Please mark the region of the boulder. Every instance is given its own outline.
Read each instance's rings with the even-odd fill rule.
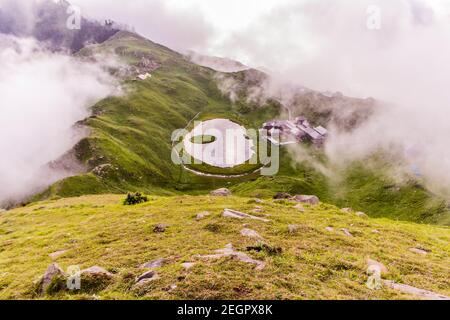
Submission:
[[[341,229],[344,234],[348,237],[353,237],[353,236],[348,229],[344,228]]]
[[[344,213],[348,214],[353,213],[353,210],[350,208],[343,208],[340,210],[343,214]]]
[[[367,261],[368,269],[368,273],[372,273],[376,270],[378,270],[382,273],[380,274],[386,274],[389,272],[386,266],[383,264],[375,260],[368,258]]]
[[[206,211],[204,212],[198,213],[196,216],[196,220],[201,220],[205,218],[210,215],[210,213]]]
[[[103,268],[98,266],[94,266],[86,269],[81,270],[81,291],[83,292],[92,293],[100,291],[106,288],[111,282],[113,278],[113,274],[109,272]]]
[[[138,283],[144,280],[147,282],[149,281],[153,281],[159,279],[159,278],[158,274],[154,271],[147,271],[136,278],[136,283]]]
[[[112,278],[113,276],[114,275],[103,268],[98,266],[94,266],[89,268],[88,268],[81,271],[81,275],[92,275],[99,276],[107,278]]]
[[[254,216],[237,211],[229,209],[225,209],[223,212],[223,217],[237,219],[250,219],[257,220],[265,222],[269,222],[269,220],[267,219],[262,218]]]
[[[422,255],[426,255],[431,251],[423,249],[419,248],[410,248],[409,250],[414,253],[416,253]]]
[[[276,200],[289,199],[293,197],[288,193],[280,192],[278,193],[274,196],[275,201]]]
[[[292,196],[291,200],[302,203],[310,204],[311,205],[316,205],[320,203],[320,201],[318,197],[313,195],[297,195],[293,197]]]
[[[39,293],[43,294],[48,293],[49,289],[57,291],[63,288],[50,288],[51,286],[55,286],[56,282],[61,283],[59,284],[65,283],[65,279],[67,275],[65,273],[59,266],[58,264],[54,263],[47,268],[47,269],[44,274],[41,278],[38,283],[38,289]]]
[[[145,263],[140,266],[141,269],[148,269],[159,268],[163,266],[163,265],[167,263],[167,260],[165,259],[155,259],[157,260],[150,261]]]
[[[388,280],[384,280],[383,283],[388,287],[392,289],[400,291],[404,293],[430,300],[450,300],[450,297],[441,294],[426,290],[418,288],[403,284],[396,283],[393,281]]]
[[[155,233],[164,233],[168,227],[168,225],[164,224],[158,224],[154,226],[153,231]]]
[[[366,219],[368,218],[367,214],[366,214],[363,212],[357,212],[354,214],[361,218]]]
[[[241,230],[241,235],[246,237],[255,239],[260,240],[264,239],[255,231],[247,228],[245,228]]]
[[[220,259],[226,257],[230,257],[238,260],[242,262],[252,264],[256,266],[255,270],[263,270],[266,266],[264,262],[259,260],[257,260],[250,258],[247,254],[240,252],[236,251],[233,247],[232,244],[227,244],[224,249],[220,249],[215,251],[217,253],[210,255],[200,255],[196,256],[197,259],[208,260],[215,260]]]
[[[225,188],[221,188],[216,190],[215,190],[210,193],[212,197],[213,196],[218,196],[227,197],[232,195],[231,191],[229,189]]]
[[[334,228],[332,227],[326,227],[325,230],[329,232],[334,232]]]

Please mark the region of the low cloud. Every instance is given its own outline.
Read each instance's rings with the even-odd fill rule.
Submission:
[[[400,1],[374,0],[343,0],[337,1],[316,0],[297,2],[278,7],[249,25],[247,29],[232,33],[216,49],[226,56],[245,57],[243,62],[255,66],[263,66],[273,71],[269,95],[280,90],[289,91],[285,83],[293,83],[321,91],[339,91],[349,96],[365,98],[372,97],[384,102],[365,125],[350,133],[343,133],[331,128],[331,137],[325,150],[333,164],[347,164],[354,160],[364,159],[380,149],[391,153],[393,149],[407,167],[401,168],[423,176],[431,190],[439,192],[447,192],[450,185],[450,150],[448,142],[450,127],[448,120],[450,112],[450,91],[445,87],[450,81],[450,26],[450,9],[441,1],[404,0]],[[368,20],[373,17],[373,8],[380,11],[379,29],[368,27]]]
[[[0,199],[0,203],[7,201],[20,199],[41,189],[55,181],[72,173],[63,169],[50,169],[49,163],[59,158],[72,148],[86,132],[75,127],[76,122],[89,116],[89,106],[112,93],[115,89],[115,82],[100,64],[84,62],[67,55],[51,53],[42,49],[33,39],[21,39],[0,35]]]
[[[206,19],[197,8],[188,6],[170,5],[170,1],[164,0],[135,0],[131,1],[115,0],[73,0],[72,3],[80,7],[83,15],[101,20],[102,19],[112,19],[120,23],[124,23],[130,25],[139,33],[147,37],[152,41],[163,44],[173,49],[183,52],[207,47],[209,42],[213,40],[215,33],[212,25],[208,23]]]

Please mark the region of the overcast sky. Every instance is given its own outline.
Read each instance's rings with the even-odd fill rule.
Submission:
[[[386,72],[392,68],[403,68],[401,76],[410,77],[406,69],[410,68],[411,58],[417,59],[426,54],[422,45],[418,45],[418,41],[425,41],[430,49],[440,49],[440,37],[449,35],[450,25],[450,1],[445,0],[257,0],[75,0],[71,1],[80,6],[84,15],[101,19],[106,17],[134,26],[138,32],[155,41],[180,51],[193,50],[202,53],[232,58],[254,67],[263,67],[281,75],[287,79],[316,89],[338,91],[357,96],[380,96],[384,88],[375,88],[377,83],[367,86],[366,78],[374,73]],[[367,29],[367,20],[371,17],[367,10],[372,5],[379,6],[381,22],[379,31]],[[406,62],[396,66],[393,61],[401,59],[402,54],[406,57]]]
[[[367,1],[341,0],[244,0],[110,0],[72,0],[71,2],[82,8],[83,14],[98,18],[110,18],[136,27],[138,32],[164,44],[181,50],[186,49],[196,49],[221,54],[219,47],[223,42],[244,32],[252,25],[256,25],[265,20],[268,24],[284,22],[290,22],[295,28],[296,36],[300,37],[306,33],[300,18],[306,13],[302,8],[315,6],[318,11],[322,7],[336,8],[337,12],[344,7],[354,7],[357,2],[362,11],[353,13],[358,15],[362,22],[366,19],[364,10],[370,5],[379,5],[382,10],[390,11],[393,7],[402,8],[406,2],[416,6],[421,3],[430,8],[438,15],[445,15],[450,19],[450,0],[394,0],[390,1],[376,0]],[[267,21],[267,17],[278,13],[280,20]],[[280,33],[280,38],[291,37],[293,34]],[[398,16],[405,13],[398,12]],[[208,44],[208,47],[201,46]]]

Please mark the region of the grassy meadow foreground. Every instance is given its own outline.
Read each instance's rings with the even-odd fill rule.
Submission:
[[[385,265],[389,271],[382,278],[450,296],[450,233],[448,228],[358,215],[324,203],[314,206],[303,204],[303,209],[294,202],[269,200],[257,201],[253,198],[198,196],[149,197],[149,202],[134,206],[123,206],[124,195],[101,195],[39,202],[0,214],[0,299],[7,299],[399,299],[418,298],[384,286],[379,290],[370,290],[367,286],[367,258],[373,259]],[[96,286],[81,286],[81,291],[49,290],[44,295],[36,290],[36,282],[54,261],[64,270],[75,264],[83,269],[98,265],[112,274],[111,280]],[[203,256],[216,254],[216,250],[223,249],[229,243],[236,250],[265,265],[260,271],[257,265],[229,257],[203,260]],[[142,264],[164,258],[164,263],[153,269],[155,275],[152,280],[136,284],[136,278],[149,270],[140,268]],[[221,213],[228,208],[268,220],[226,218]]]

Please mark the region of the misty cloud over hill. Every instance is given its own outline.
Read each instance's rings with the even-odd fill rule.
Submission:
[[[21,37],[34,37],[39,41],[45,42],[52,49],[60,50],[65,49],[75,52],[82,48],[87,44],[104,42],[123,27],[111,21],[99,22],[82,17],[78,8],[72,6],[66,1],[62,1],[56,2],[52,0],[29,1],[5,0],[0,0],[0,33],[8,34]],[[79,21],[79,29],[75,27]]]
[[[16,200],[38,191],[59,179],[72,174],[71,169],[67,170],[60,168],[54,170],[49,167],[50,163],[64,155],[86,132],[76,128],[74,124],[88,116],[90,112],[88,108],[97,101],[115,91],[115,81],[100,65],[81,61],[66,55],[48,52],[33,40],[0,35],[0,153],[0,205],[4,202],[12,199]]]

